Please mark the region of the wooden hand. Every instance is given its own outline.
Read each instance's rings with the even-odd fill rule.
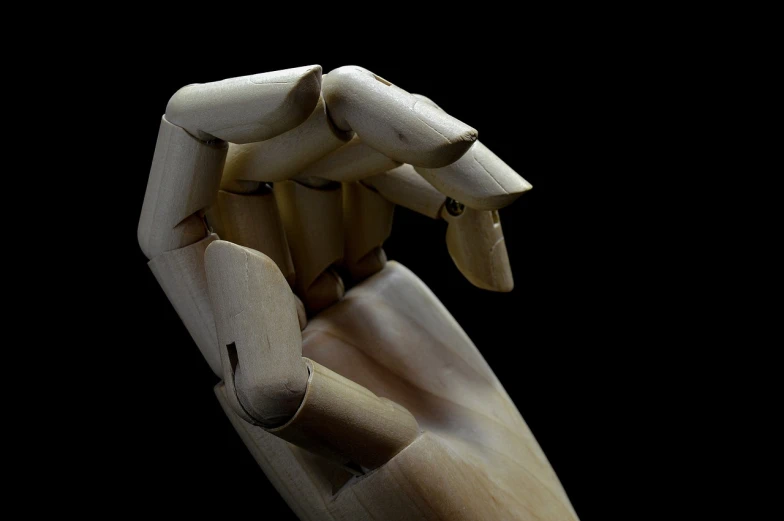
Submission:
[[[475,286],[497,291],[511,291],[513,284],[497,209],[510,203],[531,186],[476,140],[476,131],[445,113],[429,99],[408,93],[363,68],[342,67],[321,78],[320,67],[314,66],[186,87],[173,96],[164,115],[139,227],[139,239],[151,268],[221,382],[215,389],[226,413],[273,484],[301,519],[553,519],[577,519],[562,487],[524,421],[478,350],[435,296],[416,276],[397,262],[387,262],[382,246],[389,234],[395,204],[447,222],[446,245],[457,266]]]

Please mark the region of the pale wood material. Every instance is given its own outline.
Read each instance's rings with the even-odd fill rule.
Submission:
[[[307,178],[316,177],[339,182],[348,182],[357,181],[386,171],[395,168],[401,164],[372,148],[362,141],[359,137],[355,136],[351,141],[317,161],[301,171],[297,178]]]
[[[161,254],[153,258],[148,264],[150,269],[206,360],[215,374],[221,376],[222,372],[217,340],[216,327],[209,295],[204,264],[204,253],[208,246],[218,238],[214,233],[189,246]]]
[[[495,210],[509,205],[526,191],[531,189],[531,185],[484,145],[477,140],[462,157],[450,165],[436,169],[417,167],[416,171],[441,192],[477,210]]]
[[[498,211],[482,211],[473,209],[460,204],[456,205],[461,213],[457,215],[450,214],[445,204],[447,198],[419,175],[411,165],[403,165],[388,172],[365,179],[362,183],[370,186],[389,201],[435,219],[444,219],[448,223],[446,242],[451,257],[460,271],[472,284],[483,289],[500,292],[507,292],[513,289],[514,283]],[[367,225],[372,226],[378,219],[372,217]]]
[[[367,178],[362,182],[376,190],[386,199],[396,204],[435,219],[439,218],[441,210],[447,197],[437,190],[417,173],[411,165],[406,164],[382,174]]]
[[[214,309],[224,380],[234,400],[235,410],[247,421],[268,426],[281,425],[291,418],[299,407],[307,389],[308,371],[302,356],[300,324],[298,319],[296,302],[289,286],[274,262],[264,254],[220,239],[212,243],[205,251],[205,266],[210,298]]]
[[[188,85],[177,91],[169,101],[166,110],[167,119],[204,141],[218,139],[235,143],[247,143],[265,140],[292,129],[307,119],[314,109],[320,96],[322,70],[320,66],[315,65],[227,79],[210,83]]]
[[[419,100],[411,94],[361,67],[347,66],[333,70],[323,78],[322,89],[332,120],[342,130],[353,130],[367,144],[397,162],[432,168],[442,167],[452,163],[462,156],[477,138],[477,131],[435,107]]]
[[[308,323],[303,335],[303,355],[411,412],[425,432],[383,466],[350,479],[343,469],[240,419],[227,404],[225,389],[219,385],[215,390],[231,421],[274,486],[302,520],[330,520],[571,521],[577,518],[563,489],[528,427],[478,350],[431,291],[411,272],[392,260],[383,270],[348,292],[343,300]]]
[[[310,313],[315,313],[343,297],[344,287],[342,280],[330,267],[343,257],[342,189],[338,183],[322,188],[307,187],[296,181],[283,181],[274,184],[274,192],[286,234],[295,270],[295,281],[294,288]]]
[[[290,284],[294,283],[295,272],[284,230],[279,215],[276,199],[271,190],[266,189],[260,192],[252,194],[234,194],[222,190],[218,191],[214,204],[206,211],[206,218],[213,231],[219,235],[221,239],[254,249],[263,253],[273,260]]]
[[[211,205],[218,187],[227,151],[227,144],[221,142],[209,144],[200,141],[162,117],[157,141],[137,231],[138,240],[142,250],[148,258],[195,243],[208,235],[202,217],[196,214]]]
[[[377,396],[361,386],[302,356],[302,341],[295,297],[273,261],[262,253],[225,241],[217,240],[205,250],[205,266],[210,297],[215,314],[227,398],[236,413],[249,423],[265,426],[273,434],[341,464],[353,463],[365,468],[377,468],[413,441],[419,435],[419,429],[412,415],[399,405]]]
[[[428,98],[410,94],[362,68],[342,67],[321,78],[321,67],[312,66],[185,87],[172,96],[162,123],[139,226],[139,242],[150,260],[150,267],[213,370],[225,380],[215,388],[221,405],[270,480],[302,520],[438,520],[571,521],[577,518],[550,465],[511,400],[475,346],[428,288],[405,267],[387,260],[382,246],[390,233],[395,204],[447,222],[446,243],[455,264],[473,285],[496,291],[511,291],[513,280],[497,209],[509,203],[531,186],[476,140],[478,132],[447,114]],[[343,265],[356,285],[347,294],[336,268]],[[203,213],[224,241],[206,233]],[[262,182],[274,182],[273,194]]]
[[[496,211],[481,211],[465,207],[459,215],[451,215],[446,209],[442,210],[442,216],[448,223],[446,238],[448,251],[456,265],[467,279],[477,287],[500,292],[507,292],[513,289],[514,283],[499,215]]]
[[[432,169],[418,166],[415,170],[419,173],[441,192],[473,208],[480,210],[495,210],[509,205],[523,193],[531,188],[530,184],[487,148],[477,140],[465,154],[455,162],[442,168]],[[435,102],[423,95],[413,94],[415,98],[439,110],[443,110]]]
[[[348,270],[354,281],[359,281],[381,270],[386,262],[386,255],[381,247],[391,234],[394,211],[394,205],[378,193],[358,182],[343,184],[343,213],[345,242],[343,264]]]
[[[420,432],[416,419],[406,409],[391,401],[377,396],[367,389],[311,360],[304,359],[309,369],[309,376],[305,398],[293,418],[284,425],[268,430],[273,434],[294,444],[342,465],[353,463],[365,469],[374,469],[385,463],[415,440]]]
[[[304,330],[307,324],[307,313],[304,304],[298,296],[294,295],[296,303],[298,320],[300,326],[300,330]]]
[[[317,105],[307,120],[300,125],[284,133],[261,142],[237,145],[230,145],[221,185],[224,190],[235,192],[245,192],[254,190],[259,181],[274,182],[288,179],[303,171],[312,163],[347,143],[353,133],[338,130],[329,119],[323,98],[319,97]]]

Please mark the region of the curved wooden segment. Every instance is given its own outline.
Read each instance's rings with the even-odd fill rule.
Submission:
[[[161,254],[154,258],[147,264],[204,357],[216,375],[222,377],[222,372],[215,321],[209,294],[204,261],[204,253],[208,246],[219,238],[216,234],[211,234],[202,240],[183,248]]]
[[[306,121],[290,130],[266,140],[247,144],[230,144],[221,184],[223,190],[238,193],[256,190],[260,182],[276,182],[289,179],[304,171],[313,163],[319,163],[325,156],[329,157],[333,151],[338,150],[351,139],[352,134],[337,130],[329,119],[323,98],[319,97],[317,105]]]
[[[237,194],[219,190],[213,206],[208,209],[205,216],[213,230],[222,240],[227,241],[262,252],[273,260],[291,285],[294,281],[295,271],[274,194],[269,189],[251,194]]]
[[[479,210],[495,210],[509,205],[526,191],[532,189],[531,185],[496,155],[480,142],[476,141],[460,159],[445,167],[434,169],[416,168],[417,172],[442,193],[465,204],[470,207]]]
[[[444,210],[441,215],[448,224],[446,239],[448,251],[455,264],[468,281],[480,288],[500,292],[509,292],[514,288],[514,282],[498,211],[481,211],[466,207],[457,215],[451,215],[448,210]]]
[[[392,401],[377,396],[367,389],[311,360],[305,359],[309,369],[308,387],[304,400],[293,418],[285,424],[269,431],[279,437],[338,463],[353,463],[367,469],[374,469],[388,461],[412,442],[419,434],[419,427],[410,412]]]
[[[185,247],[199,241],[209,234],[199,213],[212,205],[218,188],[228,148],[226,142],[205,143],[196,139],[183,129],[169,122],[166,117],[162,118],[137,231],[137,236],[141,249],[149,259],[166,252]]]
[[[374,149],[355,136],[351,141],[309,165],[300,172],[297,177],[301,179],[318,178],[339,182],[352,182],[376,175],[400,166],[400,164]]]
[[[411,94],[361,67],[345,66],[334,70],[323,77],[322,90],[330,116],[337,127],[345,131],[352,130],[367,144],[395,161],[430,168],[442,167],[454,162],[463,155],[477,138],[477,131],[443,111],[419,100]]]
[[[204,141],[218,139],[239,144],[265,140],[290,130],[305,121],[317,105],[320,96],[322,68],[318,65],[308,66],[226,79],[209,83],[187,85],[176,92],[169,101],[166,108],[166,119]]]
[[[387,240],[391,233],[395,205],[373,190],[360,183],[343,183],[343,204],[344,238],[345,242],[343,263],[355,283],[379,271],[383,268],[386,262],[386,255],[382,247],[383,243]]]
[[[434,219],[438,219],[442,208],[446,200],[446,196],[439,192],[419,175],[411,165],[405,164],[386,172],[363,180],[361,184],[371,187],[390,202]]]
[[[477,140],[459,160],[441,168],[431,168],[417,167],[416,171],[442,193],[477,210],[496,210],[510,204],[526,191],[532,189],[531,185],[484,145]],[[430,99],[422,95],[415,94],[411,95],[421,102],[438,110],[443,110]]]

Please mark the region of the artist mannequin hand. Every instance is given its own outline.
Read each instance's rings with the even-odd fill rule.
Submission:
[[[389,235],[395,204],[446,222],[446,244],[456,265],[472,284],[492,291],[511,291],[513,283],[497,209],[511,203],[531,186],[477,140],[477,131],[450,116],[425,97],[412,95],[361,67],[341,67],[322,77],[319,65],[184,87],[170,99],[163,119],[139,226],[139,241],[152,270],[221,383],[215,391],[229,418],[273,484],[301,519],[577,519],[559,482],[520,414],[477,349],[431,291],[403,265],[387,260],[382,245]]]

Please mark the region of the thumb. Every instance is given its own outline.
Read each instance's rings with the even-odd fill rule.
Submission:
[[[210,298],[214,309],[224,379],[231,396],[236,396],[238,402],[232,401],[239,414],[249,421],[270,427],[284,423],[294,415],[303,399],[307,387],[308,369],[302,357],[302,342],[295,298],[288,284],[274,261],[262,253],[230,242],[217,240],[205,250],[205,264]]]

